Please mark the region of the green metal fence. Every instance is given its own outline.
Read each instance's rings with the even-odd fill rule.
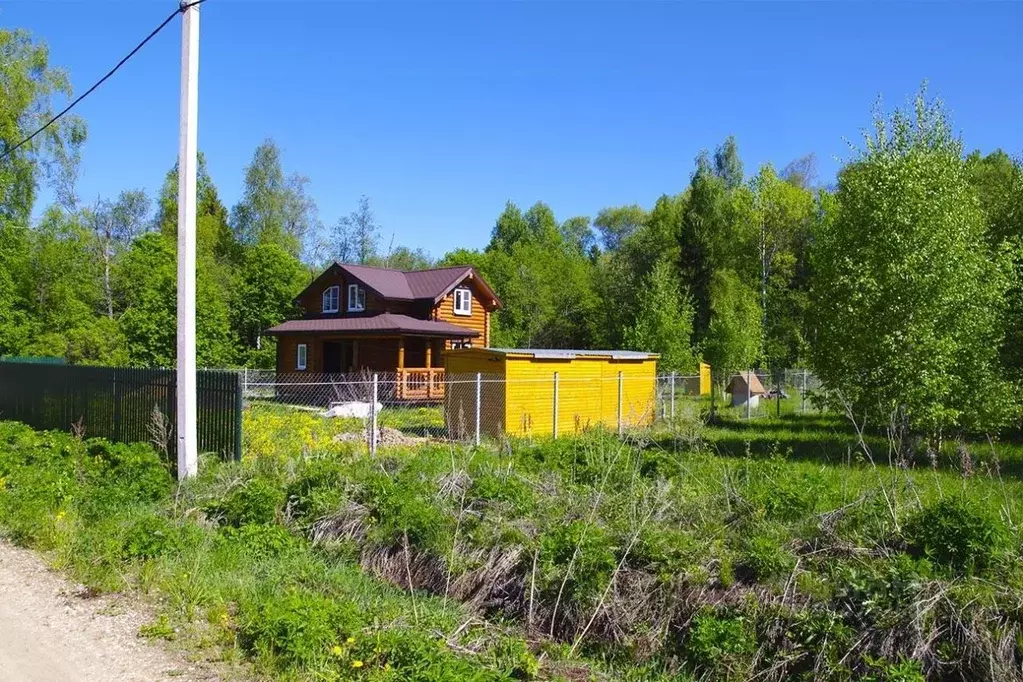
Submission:
[[[176,372],[170,369],[136,369],[29,363],[0,362],[0,419],[21,421],[37,429],[81,430],[86,437],[102,437],[121,442],[150,442],[176,460]],[[230,372],[204,370],[198,372],[197,393],[199,451],[216,453],[223,457],[241,458],[241,438],[242,385],[238,374]]]

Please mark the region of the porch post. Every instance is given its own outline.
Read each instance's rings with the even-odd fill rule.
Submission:
[[[432,350],[433,340],[430,338],[425,338],[425,363],[427,378],[427,397],[428,399],[433,397],[434,380],[433,373],[431,370],[432,364]]]
[[[407,390],[406,381],[406,377],[404,372],[405,354],[405,350],[404,337],[398,337],[398,361],[397,366],[398,398],[404,398]]]

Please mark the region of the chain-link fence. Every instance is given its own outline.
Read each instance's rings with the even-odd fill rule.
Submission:
[[[341,374],[278,374],[271,370],[239,370],[244,398],[249,410],[306,410],[336,421],[340,439],[366,442],[371,449],[381,445],[408,445],[441,440],[476,443],[514,438],[567,437],[598,428],[620,433],[671,427],[709,415],[742,420],[819,411],[820,383],[806,370],[740,373],[713,377],[709,385],[698,376],[681,374],[639,375],[610,369],[601,374],[578,375],[569,371],[553,371],[537,378],[510,378],[500,374],[447,374],[441,369]]]

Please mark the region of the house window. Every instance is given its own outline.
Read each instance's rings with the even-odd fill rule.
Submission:
[[[466,288],[460,288],[454,290],[454,313],[458,315],[471,315],[471,306],[472,296],[470,290]]]
[[[307,366],[307,344],[297,344],[296,370],[306,370]]]
[[[348,299],[347,310],[350,312],[359,312],[365,310],[365,289],[357,284],[352,284],[348,286]]]
[[[339,286],[335,285],[327,288],[322,295],[322,313],[336,313],[339,309]]]
[[[471,340],[465,339],[467,340],[453,340],[451,343],[451,348],[456,349],[471,348],[472,344]]]

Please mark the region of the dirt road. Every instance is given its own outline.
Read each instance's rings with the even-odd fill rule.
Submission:
[[[33,552],[17,548],[0,539],[0,682],[146,682],[171,679],[181,681],[216,680],[216,676],[188,662],[183,656],[138,637],[139,627],[150,618],[126,598],[116,595],[90,598],[80,586],[63,579],[47,569],[42,560]]]

